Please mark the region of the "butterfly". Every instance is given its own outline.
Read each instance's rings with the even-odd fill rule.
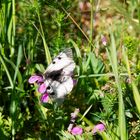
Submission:
[[[72,49],[68,48],[66,49],[53,59],[52,63],[48,66],[44,73],[45,82],[44,82],[47,88],[46,87],[46,91],[49,95],[51,97],[54,99],[63,99],[65,96],[66,95],[72,91],[73,87],[74,86],[72,77],[74,69],[75,69],[75,63],[73,59]]]

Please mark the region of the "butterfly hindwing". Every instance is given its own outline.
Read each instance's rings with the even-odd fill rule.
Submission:
[[[48,87],[47,91],[51,97],[56,98],[64,98],[64,96],[71,92],[73,87],[73,81],[71,77],[70,76],[66,76],[64,81],[62,83],[57,81],[53,81],[52,83],[48,84],[49,89]]]

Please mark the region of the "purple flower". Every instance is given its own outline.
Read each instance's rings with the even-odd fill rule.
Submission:
[[[72,129],[74,124],[72,123],[70,123],[67,129],[68,129],[68,132],[71,132]]]
[[[83,129],[81,127],[77,126],[73,128],[72,129],[71,131],[72,135],[81,135],[83,133]]]
[[[71,118],[74,119],[76,118],[79,112],[79,109],[77,107],[73,113],[71,113]]]
[[[28,81],[31,85],[32,84],[36,82],[39,83],[40,83],[44,81],[43,78],[43,76],[35,75],[34,75],[30,77]]]
[[[99,124],[95,125],[92,131],[94,135],[96,132],[101,132],[105,130],[105,125],[101,123],[102,124]]]
[[[45,81],[42,75],[34,75],[30,77],[28,81],[30,84],[37,83],[39,87],[38,88],[38,92],[43,93],[43,94],[40,99],[41,101],[41,102],[45,103],[48,102],[49,98],[49,95],[46,91],[47,86],[46,85]]]
[[[41,102],[46,103],[48,102],[49,98],[49,97],[48,93],[44,93],[41,98]]]
[[[73,79],[73,85],[75,86],[77,84],[77,80],[75,79]]]
[[[70,122],[71,122],[68,127],[68,130],[70,133],[74,125],[75,119],[77,116],[79,112],[79,109],[77,107],[73,113],[71,113],[71,118]]]
[[[107,40],[105,36],[102,36],[101,39],[103,45],[106,46],[107,44]]]
[[[45,93],[46,89],[47,88],[45,83],[43,83],[39,86],[38,91],[38,92],[43,93]]]

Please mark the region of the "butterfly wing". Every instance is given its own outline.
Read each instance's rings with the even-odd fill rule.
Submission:
[[[71,76],[74,70],[75,66],[75,64],[73,60],[72,52],[73,51],[69,48],[62,52],[56,57],[55,57],[50,65],[49,65],[44,74],[46,79],[46,82],[47,92],[52,98],[57,100],[58,99],[64,99],[64,96],[70,92],[72,91],[73,85],[73,78],[72,80]]]
[[[64,98],[64,96],[71,92],[73,88],[73,81],[71,77],[70,76],[66,76],[65,79],[66,80],[61,83],[57,81],[52,82],[51,85],[52,88],[54,93],[53,96],[51,93],[50,95],[54,98],[58,99],[59,98]]]
[[[45,76],[46,74],[47,76],[54,71],[58,71],[60,72],[61,70],[61,74],[66,75],[71,75],[73,71],[75,68],[75,64],[73,60],[72,51],[69,47],[68,49],[66,49],[62,52],[56,57],[54,58],[52,62],[48,67],[45,72]]]

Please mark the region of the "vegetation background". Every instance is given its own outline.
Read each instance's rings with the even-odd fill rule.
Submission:
[[[140,139],[140,96],[139,92],[140,86],[140,0],[92,0],[88,1],[76,0],[72,1],[68,0],[37,0],[22,0],[18,1],[12,0],[1,0],[0,3],[0,87],[0,140],[10,139],[14,140],[38,140],[71,139],[120,140],[136,140]],[[40,103],[40,95],[37,91],[36,87],[29,85],[28,81],[29,77],[35,73],[43,73],[54,56],[56,56],[62,49],[69,47],[73,48],[74,59],[76,63],[75,76],[77,83],[72,93],[67,96],[63,104],[59,106],[55,103]],[[81,110],[76,120],[75,124],[80,126],[84,130],[82,135],[73,135],[67,131],[70,121],[70,114],[77,108]],[[97,123],[103,123],[105,126],[105,131],[94,134],[90,132]]]

